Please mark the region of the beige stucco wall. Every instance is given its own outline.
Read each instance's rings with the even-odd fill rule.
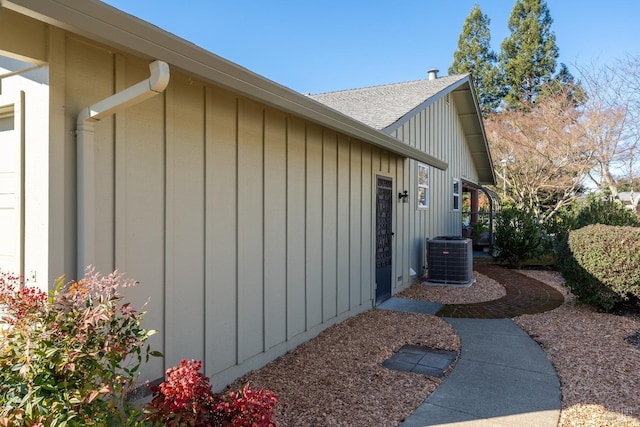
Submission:
[[[396,193],[409,185],[404,159],[311,122],[224,90],[172,67],[170,84],[164,93],[95,124],[96,226],[96,255],[94,264],[101,273],[119,269],[141,283],[126,292],[138,306],[148,301],[145,325],[160,331],[150,343],[165,354],[165,360],[152,360],[144,369],[143,379],[161,378],[164,369],[184,358],[204,359],[205,371],[218,387],[280,355],[334,323],[372,307],[375,292],[374,275],[374,180],[377,172],[393,178]],[[49,190],[49,278],[64,272],[71,278],[76,270],[76,144],[74,132],[77,115],[82,108],[148,77],[148,59],[134,57],[55,28],[46,29],[50,81],[49,170],[47,186]],[[408,285],[409,253],[405,239],[406,207],[399,203],[394,206],[394,291]]]

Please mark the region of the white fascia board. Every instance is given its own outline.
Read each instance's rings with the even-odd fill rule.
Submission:
[[[484,167],[478,169],[484,169],[485,180],[484,181],[485,185],[496,185],[496,181],[495,172],[493,166],[493,162],[485,131],[484,124],[478,100],[474,89],[475,85],[474,80],[472,75],[468,75],[469,87],[469,91],[472,101],[475,106],[477,129],[471,130],[472,134],[474,131],[481,134],[484,149],[483,158]]]
[[[416,159],[439,169],[447,169],[447,163],[408,145],[388,135],[327,107],[303,95],[267,79],[146,22],[96,0],[3,0],[3,6],[60,28],[148,59],[159,59],[193,76],[314,122],[404,157]]]

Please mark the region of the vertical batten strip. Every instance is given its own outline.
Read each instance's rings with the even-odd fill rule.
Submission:
[[[290,118],[288,114],[284,118],[285,135],[284,136],[285,140],[284,144],[285,148],[285,209],[286,215],[284,241],[285,241],[285,252],[284,269],[285,283],[284,306],[284,336],[286,341],[291,338],[291,332],[290,323],[292,319],[290,314],[291,302],[290,304],[292,280],[289,273],[291,266],[289,258],[289,254],[291,250],[289,239],[291,231],[289,221],[289,210],[291,202],[291,194],[290,180],[291,176],[290,165],[291,160],[289,151],[290,147]]]
[[[301,160],[304,167],[304,228],[305,232],[304,253],[303,261],[304,263],[304,273],[303,277],[304,281],[304,311],[305,315],[304,324],[304,331],[308,331],[310,327],[309,322],[309,312],[310,308],[309,303],[309,291],[308,268],[308,242],[310,238],[308,231],[309,206],[308,201],[308,196],[309,178],[307,158],[308,158],[308,123],[304,122],[303,131],[304,157]]]
[[[350,285],[349,294],[349,308],[352,309],[361,305],[362,269],[362,253],[361,242],[362,226],[361,217],[362,193],[361,183],[362,179],[361,164],[361,145],[360,141],[351,139],[349,150],[349,271],[349,281]]]
[[[267,140],[266,131],[266,109],[262,106],[261,113],[262,165],[262,214],[261,218],[262,226],[262,255],[260,260],[262,273],[262,352],[266,352],[268,348],[267,337],[267,319],[268,315],[267,298],[267,283],[269,279],[266,274],[267,262],[266,260],[268,247],[267,224],[266,218],[268,214],[267,207],[268,198],[267,195],[267,151],[266,144]]]
[[[340,140],[340,135],[336,133],[335,136],[335,150],[334,169],[335,173],[334,180],[335,186],[333,187],[334,195],[334,242],[333,240],[334,245],[333,249],[334,253],[334,262],[335,278],[334,276],[335,290],[334,311],[336,316],[341,313],[340,300],[341,293],[340,286],[340,275],[341,271],[340,248],[341,239],[340,232],[341,219],[340,210],[340,174],[340,149],[341,145]]]
[[[287,299],[286,313],[288,317],[287,322],[287,338],[291,339],[306,330],[306,291],[305,287],[306,277],[306,259],[305,255],[307,238],[305,214],[306,196],[305,180],[306,172],[305,160],[306,156],[305,125],[301,120],[295,118],[287,117],[287,140],[286,155],[287,161],[286,168],[287,172],[286,183],[287,191],[286,222],[287,231],[286,240],[286,263]]]
[[[323,194],[322,178],[323,174],[323,153],[322,132],[319,127],[306,123],[305,128],[305,143],[306,149],[304,157],[305,173],[305,203],[306,207],[305,216],[305,266],[306,322],[306,330],[310,330],[321,324],[323,319],[323,212],[322,208]]]
[[[168,311],[167,297],[168,291],[168,283],[167,278],[168,274],[166,261],[168,253],[167,231],[168,227],[167,215],[168,185],[167,173],[168,129],[168,96],[166,90],[162,100],[162,121],[164,125],[162,128],[162,197],[161,206],[165,209],[162,209],[162,231],[163,235],[162,242],[162,261],[161,265],[162,288],[163,324],[166,325],[168,321],[167,311]],[[168,350],[168,335],[165,328],[163,335],[163,355],[166,355]],[[163,358],[164,367],[162,374],[169,368],[166,358]]]
[[[65,125],[67,112],[63,102],[57,102],[64,99],[66,90],[67,63],[65,59],[67,54],[66,35],[64,31],[54,26],[48,26],[49,48],[47,53],[50,59],[49,70],[49,93],[50,105],[48,138],[49,136],[48,165],[48,190],[49,208],[47,216],[47,236],[45,236],[47,256],[47,268],[45,280],[49,287],[62,272],[74,273],[78,270],[75,257],[66,257],[65,254],[72,253],[75,249],[75,229],[67,224],[68,219],[72,217],[65,185],[67,181],[66,177],[73,175],[73,170],[65,165],[65,161],[69,154],[69,140],[73,138],[66,129]]]
[[[240,165],[239,155],[240,155],[239,119],[240,113],[240,100],[236,97],[234,100],[235,114],[234,118],[235,132],[234,137],[235,159],[235,190],[233,196],[233,200],[235,207],[235,227],[234,232],[235,248],[235,280],[234,284],[235,298],[235,321],[236,349],[235,353],[236,365],[241,364],[241,357],[240,353],[241,349],[240,338],[240,287],[239,270],[240,266],[239,239],[239,230],[240,226],[238,213],[239,209],[239,195]]]
[[[208,341],[207,336],[208,329],[207,314],[207,297],[208,293],[207,280],[208,266],[207,257],[208,253],[207,246],[208,234],[207,219],[208,205],[207,189],[208,191],[207,156],[208,126],[207,127],[208,104],[208,87],[203,85],[202,90],[202,155],[202,179],[203,183],[202,194],[203,201],[202,206],[202,228],[203,232],[202,249],[203,253],[202,258],[202,281],[203,293],[201,302],[202,306],[203,320],[202,343],[203,367],[203,371],[207,373],[209,359],[207,357],[207,345]]]
[[[337,314],[341,314],[347,312],[350,308],[349,300],[350,296],[350,269],[349,265],[350,249],[350,226],[349,222],[350,200],[350,142],[348,137],[339,135],[337,142],[338,146],[337,167],[338,178],[337,181],[337,246],[336,250],[337,260]]]
[[[126,165],[126,157],[118,158],[119,152],[119,144],[123,143],[125,139],[124,132],[126,128],[126,112],[123,112],[115,117],[113,125],[113,150],[112,154],[113,162],[112,166],[113,168],[113,192],[112,215],[115,223],[112,230],[113,235],[112,256],[112,266],[111,270],[117,269],[118,233],[117,229],[118,217],[118,204],[125,199],[118,194],[118,180],[124,179],[123,189],[126,187],[126,178],[120,175],[124,175],[124,171],[120,170],[119,163],[124,161]],[[126,58],[120,54],[114,54],[114,93],[124,90],[126,86]]]
[[[322,158],[321,162],[320,185],[321,190],[320,209],[321,214],[319,219],[321,232],[320,239],[321,244],[320,257],[321,260],[320,265],[321,271],[320,275],[321,299],[321,309],[320,324],[325,321],[325,313],[326,307],[325,296],[326,292],[325,287],[325,281],[326,277],[325,270],[327,263],[325,257],[325,248],[326,244],[325,239],[325,230],[327,227],[325,220],[325,205],[324,203],[326,195],[325,180],[326,176],[325,165],[326,164],[325,157],[326,148],[325,141],[325,130],[321,128],[320,135],[321,152]]]
[[[362,207],[362,247],[367,249],[363,257],[364,264],[362,270],[365,275],[363,281],[368,285],[362,289],[361,300],[370,303],[373,299],[375,286],[374,261],[375,247],[373,242],[374,230],[372,223],[374,212],[373,208],[374,204],[373,190],[372,186],[375,174],[373,163],[372,148],[369,146],[363,146],[362,161],[363,166],[362,175],[363,200]]]
[[[165,369],[175,364],[175,358],[173,354],[173,350],[174,344],[172,339],[174,319],[173,300],[171,293],[173,283],[171,279],[173,273],[173,269],[170,259],[173,254],[173,232],[171,219],[172,211],[170,204],[174,193],[173,184],[173,173],[170,167],[170,160],[172,153],[170,141],[172,140],[174,123],[174,118],[172,113],[173,107],[173,99],[175,88],[173,83],[165,90],[166,98],[164,111],[165,117],[165,198],[165,237],[164,241],[165,245],[165,257],[164,261],[165,269],[165,296],[164,300],[165,314],[164,334],[165,340],[165,350],[164,355]]]

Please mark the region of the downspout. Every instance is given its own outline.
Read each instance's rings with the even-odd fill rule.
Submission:
[[[95,252],[96,248],[95,233],[96,202],[95,197],[96,187],[94,133],[94,124],[103,118],[148,99],[163,92],[169,84],[170,73],[168,64],[162,61],[155,61],[149,65],[151,74],[149,78],[104,99],[81,110],[77,118],[76,136],[77,140],[77,279],[84,276],[85,267],[96,262]]]

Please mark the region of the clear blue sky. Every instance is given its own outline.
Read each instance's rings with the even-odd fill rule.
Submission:
[[[315,93],[426,78],[428,68],[438,68],[441,75],[446,75],[465,19],[476,2],[490,18],[493,48],[498,52],[501,41],[508,35],[507,21],[515,0],[454,0],[446,1],[424,0],[187,0],[180,2],[173,0],[105,0],[111,5],[149,22],[274,81],[302,93]],[[605,2],[592,0],[547,0],[560,53],[559,62],[565,62],[576,75],[575,64],[582,66],[592,63],[611,64],[628,54],[640,55],[640,0],[610,0]]]

